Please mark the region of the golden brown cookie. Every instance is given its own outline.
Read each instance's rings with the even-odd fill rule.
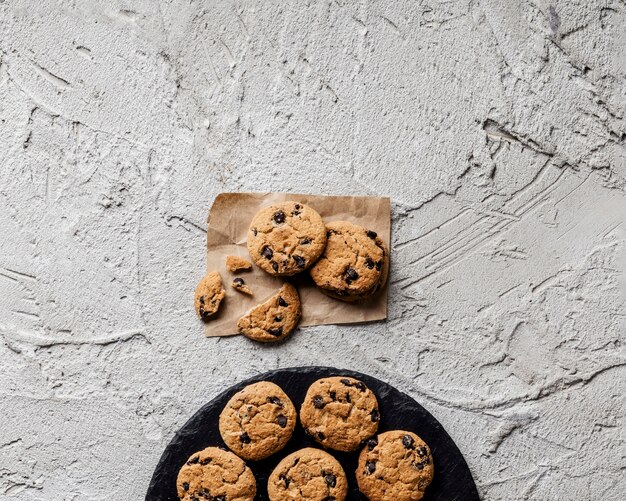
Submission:
[[[373,392],[362,382],[350,377],[331,377],[317,380],[309,387],[300,411],[300,420],[305,431],[324,447],[346,452],[356,450],[367,439],[376,433],[380,418],[377,399]]]
[[[195,293],[194,304],[196,312],[199,318],[206,320],[217,312],[225,294],[220,275],[216,270],[207,274],[200,282],[196,288]]]
[[[295,328],[301,317],[301,305],[299,296],[295,287],[289,283],[285,283],[278,292],[262,304],[257,306],[239,319],[237,326],[240,333],[253,340],[263,342],[276,342],[288,336]]]
[[[224,501],[236,500],[241,501],[253,501],[256,494],[256,483],[253,473],[239,457],[232,453],[215,447],[209,447],[192,455],[179,472],[177,480],[177,490],[180,501],[196,501],[206,499]]]
[[[338,221],[327,224],[327,244],[323,254],[314,266],[310,269],[310,274],[315,284],[330,295],[341,299],[362,298],[378,290],[384,283],[385,278],[384,267],[387,253],[383,242],[374,231],[365,228],[345,221]]]
[[[270,501],[291,501],[296,500],[319,501],[344,501],[347,495],[348,485],[345,473],[339,462],[329,454],[321,450],[312,448],[305,448],[288,455],[276,467],[268,479],[268,492]]]
[[[356,473],[357,481],[360,491],[368,497],[370,501],[417,501],[423,498],[425,490],[432,481],[434,473],[433,459],[429,448],[421,438],[415,434],[407,431],[396,430],[380,434],[376,439],[370,439],[360,454]]]
[[[244,279],[239,277],[235,277],[232,282],[231,285],[234,289],[238,291],[249,295],[253,295],[253,293],[251,289],[247,286]]]
[[[230,272],[237,272],[245,270],[248,270],[252,268],[252,263],[245,259],[238,256],[230,255],[226,257],[226,269]]]
[[[288,276],[301,272],[311,266],[321,256],[326,244],[326,230],[321,216],[312,208],[303,204],[295,202],[285,202],[264,208],[255,215],[248,230],[248,238],[247,243],[249,252],[253,260],[261,269],[273,275]]]
[[[294,405],[280,387],[273,383],[264,381],[247,386],[232,397],[226,405],[219,417],[219,430],[223,440],[230,449],[243,459],[250,460],[258,460],[266,458],[283,448],[292,436],[295,427],[297,416]]]

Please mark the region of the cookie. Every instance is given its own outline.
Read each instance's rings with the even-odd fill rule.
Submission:
[[[263,342],[273,342],[278,341],[286,337],[293,331],[301,317],[301,305],[299,296],[295,287],[289,283],[285,283],[278,292],[266,301],[251,310],[238,321],[237,326],[240,333],[253,340]]]
[[[207,499],[218,501],[253,501],[256,494],[256,483],[253,473],[239,457],[232,453],[215,447],[209,447],[192,455],[179,472],[177,480],[177,490],[180,501],[197,501]]]
[[[432,481],[434,473],[433,459],[429,448],[419,436],[410,432],[397,430],[383,433],[374,438],[370,439],[360,454],[356,473],[357,481],[360,491],[367,496],[370,501],[385,501],[391,499],[395,501],[417,501],[423,498],[425,490]]]
[[[373,231],[345,221],[339,221],[327,224],[327,244],[323,254],[311,269],[310,274],[313,280],[318,287],[338,298],[360,298],[372,292],[381,281],[384,274],[383,270],[387,253],[382,239]]]
[[[230,255],[226,257],[226,269],[230,272],[237,272],[245,270],[248,270],[252,268],[252,263],[245,259],[238,256]]]
[[[247,244],[249,252],[254,262],[262,269],[271,275],[288,276],[301,272],[310,267],[321,255],[326,245],[326,230],[321,216],[313,209],[303,204],[295,202],[285,202],[264,208],[255,215],[249,228]]]
[[[350,377],[331,377],[317,380],[309,387],[300,411],[300,420],[305,431],[324,447],[346,452],[356,450],[367,439],[374,435],[378,428],[380,417],[377,399],[373,392],[362,382]]]
[[[288,455],[278,464],[268,479],[268,492],[270,501],[289,501],[296,500],[319,501],[342,501],[346,499],[348,484],[345,473],[338,461],[329,454],[321,450],[312,448],[305,448]]]
[[[195,292],[194,307],[199,318],[206,320],[217,312],[225,294],[220,275],[216,270],[207,274],[200,282],[196,288]]]
[[[237,277],[232,280],[231,286],[238,291],[249,295],[253,295],[253,294],[252,290],[248,287],[243,279],[239,277]]]
[[[226,405],[219,417],[219,431],[226,445],[241,458],[248,460],[258,460],[263,459],[282,449],[292,436],[296,423],[297,416],[295,408],[292,402],[279,386],[270,382],[261,382],[247,386],[234,395]]]

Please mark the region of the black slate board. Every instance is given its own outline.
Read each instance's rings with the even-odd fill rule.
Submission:
[[[177,501],[176,480],[179,469],[192,454],[209,446],[225,446],[219,434],[218,425],[219,414],[232,395],[248,384],[264,380],[271,381],[280,386],[289,396],[298,410],[311,383],[322,377],[345,375],[360,379],[376,394],[381,412],[379,432],[397,429],[402,429],[415,432],[431,447],[435,468],[434,480],[427,490],[423,501],[479,501],[478,493],[470,471],[459,449],[435,418],[410,397],[378,379],[356,372],[326,367],[296,367],[268,372],[238,383],[206,404],[179,430],[165,450],[152,477],[145,501]],[[306,436],[299,423],[290,442],[282,451],[262,461],[248,462],[257,480],[257,501],[268,501],[266,487],[267,479],[278,462],[288,454],[304,447],[320,447],[312,439]],[[354,474],[359,452],[343,453],[328,451],[340,461],[348,477],[349,485],[348,500],[366,500],[359,492]]]

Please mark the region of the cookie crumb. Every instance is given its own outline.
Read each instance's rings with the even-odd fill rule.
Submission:
[[[225,295],[225,291],[222,285],[221,277],[217,271],[212,271],[205,276],[196,287],[194,301],[194,306],[198,317],[203,320],[207,320],[211,317],[216,314]]]
[[[240,271],[250,270],[252,268],[252,264],[250,261],[238,256],[230,255],[226,257],[226,267],[228,271],[236,273]]]
[[[253,293],[251,289],[246,285],[245,281],[241,278],[238,277],[233,279],[231,286],[236,290],[245,294],[249,295],[253,295]]]

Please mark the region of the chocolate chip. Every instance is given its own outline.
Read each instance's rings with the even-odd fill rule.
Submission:
[[[238,286],[243,286],[245,283],[245,281],[241,278],[238,277],[233,280],[234,281],[232,282]]]
[[[200,296],[199,301],[202,304],[206,303],[205,302],[205,296]]]
[[[281,408],[283,408],[283,403],[279,397],[274,396],[270,396],[266,398],[268,402],[276,405],[280,407]]]
[[[256,236],[257,236],[258,233],[257,228],[253,228],[252,231],[253,231],[253,235]]]
[[[217,496],[210,498],[212,497],[206,498],[209,499],[212,501],[226,501],[227,499],[226,495],[219,495],[221,496]]]
[[[249,436],[246,432],[243,432],[239,437],[239,439],[242,443],[247,444],[251,442],[251,438]]]
[[[375,262],[369,257],[367,257],[365,261],[365,264],[368,269],[373,269],[375,266]]]
[[[378,444],[377,438],[374,437],[367,440],[366,443],[367,446],[370,451],[374,449]]]
[[[370,414],[371,420],[373,422],[378,422],[380,418],[380,415],[378,410],[377,409],[373,409]]]
[[[424,464],[422,463],[413,463],[413,466],[419,471],[423,470],[424,468]]]
[[[320,431],[316,433],[317,438],[322,441],[325,440],[326,437],[324,433]]]
[[[358,279],[360,277],[359,276],[356,270],[352,268],[347,268],[344,272],[344,281],[348,283],[349,284]]]
[[[189,489],[189,483],[187,482],[183,482],[182,485],[184,491],[188,491]]]
[[[376,463],[374,462],[367,461],[365,465],[366,470],[367,474],[371,474],[375,472],[376,468]]]
[[[301,245],[305,245],[310,244],[311,240],[308,238],[304,238],[298,243]]]
[[[352,386],[352,382],[348,379],[344,378],[339,381],[344,385],[349,387]]]
[[[187,465],[196,464],[199,462],[199,456],[193,456],[187,463]]]
[[[281,322],[282,320],[282,316],[275,316],[274,318],[274,322]]]
[[[414,438],[409,435],[404,435],[402,438],[402,442],[403,446],[407,449],[412,449],[414,446]]]
[[[362,392],[366,391],[366,386],[361,382],[359,381],[354,384],[354,385],[358,390]]]
[[[277,421],[277,422],[281,428],[285,428],[287,424],[287,417],[283,415],[278,415],[276,419]]]
[[[278,305],[283,307],[287,307],[288,305],[288,304],[280,295],[278,298]]]
[[[322,409],[325,405],[325,403],[323,397],[319,395],[315,395],[312,399],[313,406],[317,409]]]
[[[295,466],[299,463],[300,459],[301,458],[296,458],[294,461],[293,466]]]
[[[295,204],[295,209],[298,210],[302,207],[301,206],[300,204]]]
[[[351,398],[349,393],[347,392],[346,391],[345,398],[347,403],[351,403]]]
[[[212,460],[212,458],[205,458],[204,460],[200,460],[200,464],[202,465],[206,465],[210,463]]]
[[[417,454],[421,457],[423,457],[427,455],[428,453],[428,451],[426,447],[424,446],[421,447],[417,449]]]
[[[273,261],[271,263],[272,267],[275,272],[278,272],[278,267],[279,269],[278,263],[277,263]]]
[[[332,401],[336,401],[336,392],[334,391],[330,391],[329,394],[332,400]]]
[[[304,268],[306,263],[305,262],[304,258],[301,258],[303,257],[296,255],[294,255],[292,256],[298,268]]]
[[[377,235],[377,233],[373,231],[369,230],[367,232],[367,236],[372,239],[376,239]]]
[[[273,216],[273,221],[274,219],[275,223],[280,224],[284,223],[285,219],[285,214],[282,210],[278,210],[280,211],[275,212]]]
[[[334,474],[330,473],[329,473],[324,476],[324,479],[326,483],[329,487],[334,488],[336,485],[336,477]]]
[[[261,252],[261,256],[262,256],[269,260],[272,259],[273,255],[273,251],[270,247],[266,245],[267,246],[262,247]]]
[[[288,488],[290,483],[290,479],[283,474],[280,474],[278,478],[280,480],[284,481],[286,489],[287,488]]]
[[[270,335],[277,337],[281,336],[283,334],[283,330],[282,327],[277,327],[279,328],[272,328],[267,331]]]
[[[380,271],[382,267],[383,261],[381,260],[375,263],[377,264],[375,265],[377,270]]]

